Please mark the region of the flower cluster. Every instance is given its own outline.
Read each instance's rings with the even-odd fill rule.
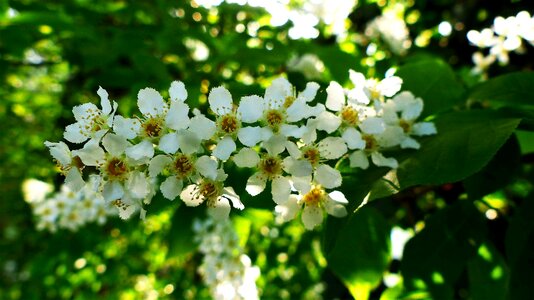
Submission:
[[[143,219],[146,212],[145,208],[159,188],[163,196],[171,201],[179,197],[188,206],[206,205],[210,215],[218,219],[228,218],[231,208],[242,210],[244,205],[232,187],[227,186],[227,167],[233,163],[238,167],[253,169],[253,175],[246,181],[246,191],[253,196],[261,194],[269,184],[277,215],[286,221],[294,219],[299,213],[306,228],[311,229],[322,223],[325,213],[341,218],[347,214],[345,206],[348,202],[343,194],[335,189],[342,185],[342,176],[334,166],[343,158],[349,158],[351,167],[366,169],[370,163],[395,169],[399,163],[393,158],[384,156],[382,151],[394,147],[418,149],[420,145],[414,137],[437,133],[433,123],[416,121],[423,108],[423,101],[406,91],[399,93],[403,81],[397,77],[390,77],[382,80],[365,78],[363,74],[350,71],[353,89],[344,89],[338,82],[331,82],[326,89],[326,103],[317,103],[316,96],[320,87],[316,82],[309,82],[299,94],[285,78],[277,78],[267,87],[263,96],[247,95],[236,101],[228,90],[222,86],[211,89],[208,98],[212,119],[197,109],[191,109],[186,102],[188,94],[184,84],[178,81],[172,83],[168,92],[169,100],[150,87],[139,90],[137,103],[142,116],[127,118],[117,114],[117,103],[109,101],[107,92],[100,87],[101,108],[89,103],[74,107],[75,123],[67,126],[64,136],[67,141],[84,146],[72,151],[65,142],[45,142],[66,178],[66,184],[75,192],[85,185],[82,173],[87,166],[98,171],[95,181],[95,188],[105,200],[117,207],[122,218],[128,218],[137,210]]]
[[[37,220],[37,228],[40,230],[46,230],[54,232],[59,228],[75,231],[86,224],[96,222],[101,225],[105,223],[108,217],[117,215],[116,210],[105,202],[101,194],[97,192],[97,186],[98,182],[96,176],[91,176],[86,184],[78,192],[73,192],[67,185],[63,185],[59,192],[53,193],[53,187],[46,183],[35,180],[29,180],[24,183],[23,189],[25,200],[31,204],[32,210]]]
[[[202,263],[198,269],[205,283],[209,288],[213,299],[258,299],[258,293],[255,281],[256,281],[260,274],[259,268],[251,265],[251,261],[249,257],[243,253],[243,249],[239,245],[239,239],[229,220],[217,222],[209,218],[201,222],[197,220],[193,223],[193,228],[196,233],[195,239],[199,244],[199,251],[204,255]]]
[[[534,18],[526,11],[521,11],[515,16],[511,16],[506,19],[500,16],[494,19],[492,28],[486,28],[481,31],[470,30],[467,35],[468,40],[474,45],[481,49],[489,48],[489,53],[486,57],[482,52],[478,51],[473,54],[473,61],[475,65],[474,73],[483,73],[497,60],[504,65],[508,64],[510,51],[520,54],[525,53],[524,40],[534,46]]]

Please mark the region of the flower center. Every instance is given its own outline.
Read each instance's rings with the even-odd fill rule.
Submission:
[[[281,160],[277,157],[269,156],[267,156],[261,160],[259,164],[259,167],[263,174],[264,174],[271,180],[282,173],[282,164]]]
[[[187,155],[183,154],[178,154],[174,162],[174,170],[176,171],[177,177],[181,178],[185,178],[187,177],[193,172],[194,168],[193,162],[191,160]]]
[[[219,121],[219,126],[221,131],[227,134],[231,134],[236,132],[239,128],[240,127],[239,120],[232,114],[229,114],[222,116]]]
[[[94,116],[92,120],[92,124],[91,131],[95,132],[105,128],[106,124],[106,120],[99,114],[95,116]]]
[[[340,114],[342,121],[347,124],[349,125],[356,126],[359,120],[358,116],[358,112],[353,108],[349,106],[344,106]]]
[[[313,165],[311,166],[315,166],[319,163],[320,159],[320,153],[318,149],[314,147],[310,146],[303,149],[303,157],[307,160]]]
[[[367,150],[371,150],[375,149],[378,145],[378,143],[375,138],[374,136],[370,135],[362,135],[362,139],[364,140],[366,144],[365,149]]]
[[[399,125],[403,130],[406,134],[407,133],[411,132],[412,128],[412,124],[409,122],[403,119],[400,119],[399,121]]]
[[[266,112],[265,119],[269,127],[271,127],[275,132],[279,130],[280,126],[284,121],[284,117],[283,113],[275,109],[271,109]]]
[[[304,195],[302,199],[307,206],[312,206],[319,207],[322,203],[324,200],[325,194],[324,190],[320,187],[313,187],[308,193]]]
[[[146,136],[151,138],[158,137],[161,135],[162,131],[162,120],[158,118],[152,118],[145,120],[142,125],[143,131],[145,135]]]
[[[125,179],[126,175],[128,172],[128,167],[126,163],[122,159],[118,158],[112,158],[112,159],[108,161],[106,166],[105,167],[106,172],[110,178],[110,180],[121,180]]]
[[[214,200],[219,196],[219,189],[217,185],[212,181],[205,180],[199,185],[199,189],[198,191],[199,195],[203,196],[205,199],[213,201]]]

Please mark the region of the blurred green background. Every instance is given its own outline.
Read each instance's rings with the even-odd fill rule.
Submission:
[[[34,178],[59,186],[62,180],[43,142],[61,140],[64,127],[73,122],[72,107],[85,102],[98,103],[96,91],[100,85],[110,93],[110,99],[118,101],[120,114],[131,116],[136,113],[136,96],[139,89],[149,86],[165,93],[171,81],[182,80],[189,93],[188,104],[204,109],[208,90],[224,83],[236,99],[246,94],[260,94],[273,78],[284,73],[300,91],[311,78],[325,88],[330,80],[347,83],[349,68],[382,78],[385,72],[403,63],[428,57],[437,57],[450,64],[468,86],[477,83],[480,77],[471,74],[471,54],[477,49],[467,43],[467,30],[489,27],[494,17],[514,15],[521,10],[534,11],[532,1],[441,0],[437,1],[360,1],[342,22],[343,32],[335,36],[333,26],[320,20],[315,39],[291,39],[290,33],[295,24],[291,21],[279,26],[270,25],[272,17],[264,8],[223,2],[218,6],[206,7],[192,1],[26,1],[0,1],[0,215],[0,299],[153,299],[157,298],[182,299],[209,298],[209,293],[196,272],[201,256],[192,251],[189,212],[157,195],[145,223],[136,219],[125,222],[112,218],[103,226],[91,224],[75,232],[60,229],[56,234],[36,230],[30,205],[22,199],[21,185],[25,179]],[[299,222],[277,227],[269,210],[255,208],[235,218],[240,237],[253,263],[261,267],[262,277],[257,283],[264,299],[346,299],[351,297],[349,291],[328,268],[321,252],[320,235],[315,232],[305,232]],[[410,189],[392,200],[372,202],[389,227],[413,228],[422,225],[429,215],[458,200],[465,191],[462,183],[437,187]],[[504,234],[515,211],[532,189],[532,148],[523,150],[520,164],[507,186],[478,204],[481,211],[499,210],[499,218],[482,220],[489,223],[492,244],[487,251],[499,258],[504,246]],[[366,24],[386,11],[393,11],[410,29],[403,52],[394,51],[384,38],[366,33]],[[518,70],[531,70],[534,62],[533,48],[528,45],[529,54],[521,56],[512,54],[510,65],[489,69],[490,76]],[[317,75],[298,71],[290,61],[306,54],[314,54],[323,62]],[[474,294],[468,283],[474,274],[463,272],[452,285],[454,298],[471,299]],[[371,299],[387,298],[388,286],[382,281],[371,294]],[[292,1],[286,6],[301,12],[306,1]],[[398,274],[400,261],[391,259],[389,273]],[[453,29],[445,36],[438,28],[443,21]],[[414,293],[406,299],[422,299],[431,296]]]

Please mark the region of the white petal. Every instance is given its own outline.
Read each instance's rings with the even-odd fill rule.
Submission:
[[[369,134],[379,134],[385,131],[385,124],[382,118],[376,117],[370,117],[364,120],[363,120],[361,124],[360,123],[360,128],[364,133]]]
[[[366,143],[362,138],[361,134],[356,128],[350,127],[343,132],[342,137],[343,139],[346,143],[349,149],[353,150],[354,149],[364,149],[366,145]]]
[[[348,204],[348,201],[343,193],[339,191],[334,191],[328,194],[332,201],[342,204]]]
[[[280,176],[273,179],[271,185],[271,192],[273,197],[273,201],[277,204],[282,204],[288,201],[291,191],[291,185],[289,179],[285,177]]]
[[[296,160],[290,157],[288,157],[284,159],[284,167],[286,168],[287,172],[294,176],[298,177],[302,177],[311,175],[313,171],[313,167],[309,161],[302,159]]]
[[[402,111],[402,118],[405,120],[413,120],[417,119],[420,115],[423,109],[423,103],[422,99],[418,98],[416,98],[413,104],[407,107],[406,108],[406,109]]]
[[[327,108],[333,111],[340,111],[345,104],[346,103],[344,91],[340,84],[332,80],[326,90],[327,94],[326,105]]]
[[[128,191],[134,197],[138,199],[141,199],[145,197],[149,192],[149,183],[144,173],[138,171],[134,171],[130,176],[127,181],[127,185]]]
[[[234,140],[230,136],[226,136],[221,140],[217,143],[217,145],[213,151],[213,155],[223,161],[227,160],[230,156],[236,149],[236,145]]]
[[[204,140],[210,139],[215,133],[216,129],[216,123],[211,120],[207,118],[204,115],[200,114],[191,119],[189,127],[189,130],[197,135],[199,139]]]
[[[182,190],[183,185],[183,181],[179,180],[175,177],[174,176],[170,176],[161,184],[160,189],[164,197],[170,200],[174,200],[180,193]]]
[[[102,113],[105,115],[109,115],[111,113],[112,109],[111,104],[108,98],[109,96],[108,92],[104,89],[101,87],[100,86],[97,92],[101,100]]]
[[[276,206],[275,209],[276,214],[285,222],[289,221],[295,218],[300,208],[298,201],[295,195],[291,195],[289,199],[284,203]]]
[[[376,139],[379,145],[384,148],[394,147],[400,144],[402,141],[406,136],[403,129],[399,126],[386,126],[386,128],[384,132],[376,137]]]
[[[216,160],[205,155],[200,157],[199,157],[195,163],[195,167],[201,175],[207,178],[215,180],[218,174],[218,172],[217,168],[218,164]]]
[[[269,154],[274,156],[279,154],[284,151],[286,144],[287,139],[285,136],[281,135],[273,135],[273,136],[263,143],[263,147],[266,149]]]
[[[196,184],[193,184],[189,185],[180,193],[180,197],[184,203],[188,206],[197,206],[201,204],[204,200],[205,199],[202,195],[198,194],[198,187]]]
[[[105,157],[105,153],[103,149],[99,147],[97,143],[87,142],[83,148],[79,150],[73,151],[73,155],[79,156],[83,163],[88,166],[97,166],[104,163]]]
[[[309,176],[301,177],[297,177],[293,176],[291,180],[292,182],[293,187],[302,195],[308,193],[311,189],[312,176],[311,175]]]
[[[358,167],[362,169],[367,169],[369,166],[369,162],[367,156],[364,151],[359,150],[361,151],[356,151],[352,153],[349,157],[350,163],[350,167]]]
[[[256,151],[250,148],[245,147],[240,150],[233,158],[236,165],[241,168],[250,168],[254,167],[259,163],[260,159],[260,158]]]
[[[261,172],[257,172],[248,179],[247,182],[246,186],[246,190],[250,195],[255,196],[262,192],[265,188],[266,184],[266,179]]]
[[[73,192],[77,192],[81,190],[85,185],[85,183],[79,170],[78,169],[73,167],[74,168],[71,168],[67,174],[65,179],[65,183]]]
[[[124,194],[124,190],[122,186],[119,182],[115,181],[110,181],[106,182],[103,188],[103,196],[105,200],[109,202],[110,201],[116,200],[122,198]]]
[[[172,101],[178,101],[183,102],[187,99],[188,95],[187,91],[183,82],[179,81],[173,81],[169,89],[169,94]]]
[[[223,197],[229,200],[234,208],[237,209],[241,210],[244,209],[244,205],[243,204],[240,200],[240,197],[236,193],[232,187],[225,187],[223,190]]]
[[[119,115],[114,117],[114,121],[113,128],[114,132],[128,139],[134,139],[138,134],[140,130],[141,126],[140,121],[136,119],[130,118],[125,118]]]
[[[428,122],[421,122],[413,125],[412,132],[414,135],[421,136],[428,135],[432,135],[437,133],[436,127],[435,127],[434,123]]]
[[[347,151],[347,146],[344,140],[340,137],[328,137],[318,142],[318,148],[320,152],[321,157],[327,159],[337,159],[344,155]]]
[[[395,169],[398,167],[398,163],[396,159],[394,158],[388,158],[384,157],[381,153],[377,152],[373,152],[371,155],[371,158],[374,164],[378,166],[391,167],[389,168]]]
[[[140,111],[143,115],[148,116],[155,116],[162,115],[166,108],[166,104],[162,96],[157,91],[152,88],[145,88],[140,90],[138,94],[138,99],[137,103]]]
[[[158,148],[164,152],[170,154],[174,154],[179,148],[180,147],[179,138],[178,134],[176,132],[172,132],[162,136],[159,142]]]
[[[290,141],[286,141],[285,146],[288,151],[288,152],[293,159],[299,159],[302,155],[302,154],[297,145],[294,143]],[[271,155],[272,155],[271,151],[269,151],[269,148],[265,147]],[[280,151],[281,152],[284,150]]]
[[[102,144],[107,152],[111,154],[113,156],[118,157],[124,153],[127,147],[131,146],[131,144],[125,139],[127,138],[112,133],[108,133],[102,140]]]
[[[413,138],[407,137],[400,143],[401,148],[405,149],[409,148],[410,149],[418,149],[420,148],[420,144],[415,140]]]
[[[153,157],[154,153],[154,149],[153,145],[150,141],[146,140],[143,140],[143,141],[136,145],[127,148],[125,152],[127,156],[135,160],[139,160],[143,158],[149,158]]]
[[[208,99],[211,108],[214,113],[220,116],[230,113],[232,110],[233,103],[231,93],[225,88],[221,86],[212,89],[209,94]]]
[[[100,111],[95,104],[91,103],[84,103],[84,104],[73,107],[72,111],[76,121],[81,122],[87,122],[91,117],[91,116],[96,114]]]
[[[366,105],[370,103],[370,100],[368,96],[362,88],[358,88],[350,89],[347,96],[350,103],[357,104],[361,104]]]
[[[63,166],[67,166],[71,164],[71,152],[67,145],[63,142],[53,143],[54,142],[45,141],[45,146],[47,146],[53,158],[57,160],[59,164]]]
[[[182,102],[172,102],[169,110],[166,116],[165,120],[165,124],[170,128],[176,130],[185,129],[189,126],[190,122],[189,115],[188,117],[189,111],[189,106]]]
[[[391,97],[397,93],[401,88],[403,81],[400,77],[394,76],[390,77],[388,77],[382,80],[378,85],[378,89],[380,90],[381,94],[387,97]]]
[[[347,214],[346,208],[342,205],[330,199],[326,201],[325,205],[325,209],[329,215],[331,215],[335,217],[345,217]]]
[[[169,157],[165,155],[158,155],[156,156],[150,160],[149,167],[149,177],[153,178],[160,174],[166,166],[172,163],[172,159]]]
[[[208,207],[207,213],[215,220],[219,221],[226,220],[228,219],[231,208],[229,201],[225,198],[220,197],[217,201],[215,207]]]
[[[341,124],[341,118],[330,112],[326,111],[325,111],[321,113],[320,113],[317,118],[317,129],[320,130],[325,131],[330,134],[331,133],[338,129]]]
[[[260,127],[244,127],[240,129],[239,130],[237,134],[239,141],[244,145],[248,147],[252,147],[254,146],[262,140],[262,128]]]
[[[64,137],[67,141],[74,143],[81,143],[85,141],[89,138],[88,134],[85,131],[80,123],[75,123],[69,125],[65,128]]]
[[[304,90],[300,93],[299,94],[299,98],[304,98],[306,102],[308,102],[312,101],[315,97],[320,87],[320,86],[318,83],[314,82],[308,82]]]
[[[305,99],[300,99],[295,100],[291,106],[287,108],[286,112],[287,116],[286,121],[289,123],[291,123],[299,121],[310,116],[312,113],[310,106],[305,102]]]
[[[289,124],[282,124],[280,129],[280,133],[285,136],[290,137],[298,138],[302,137],[305,132],[306,134],[307,129],[306,126],[300,126]]]
[[[284,78],[280,77],[272,81],[271,85],[266,89],[264,98],[265,102],[268,108],[279,108],[284,102],[287,96],[291,96],[293,91],[291,84]]]
[[[323,219],[323,211],[319,208],[315,206],[305,206],[303,210],[301,218],[304,225],[307,230],[311,230],[318,225],[322,223]]]
[[[177,131],[178,137],[178,143],[180,146],[181,151],[185,154],[191,154],[196,152],[200,150],[200,145],[201,141],[197,134],[197,133],[192,132],[189,130],[182,130],[178,132]]]
[[[340,172],[332,167],[327,165],[322,164],[317,167],[317,168],[315,176],[315,180],[324,187],[329,189],[334,188],[340,186],[342,182],[342,178]]]
[[[253,123],[259,120],[263,113],[262,106],[263,108],[263,99],[255,94],[250,96],[246,96],[241,98],[237,111],[238,115],[240,115],[242,122],[249,123]]]

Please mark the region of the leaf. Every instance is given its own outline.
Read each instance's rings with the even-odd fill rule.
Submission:
[[[438,133],[434,136],[428,137],[421,142],[421,148],[407,159],[401,163],[397,171],[397,176],[402,189],[419,184],[427,185],[440,184],[459,181],[473,174],[486,165],[506,141],[518,125],[521,119],[504,116],[495,111],[473,111],[453,112],[441,115],[434,120]]]
[[[503,75],[487,80],[474,88],[470,95],[470,98],[482,101],[488,101],[494,104],[508,106],[526,105],[530,106],[534,106],[534,97],[532,93],[532,85],[534,81],[534,72],[517,72]]]
[[[440,60],[434,59],[430,59],[404,65],[399,68],[396,75],[403,79],[402,89],[410,91],[416,96],[422,98],[425,106],[422,115],[423,117],[447,110],[456,105],[461,104],[464,100],[465,90],[463,86],[457,79],[453,71],[448,64]]]
[[[509,183],[520,168],[520,150],[518,141],[516,137],[512,136],[508,140],[499,150],[487,165],[483,169],[467,178],[464,181],[464,186],[471,199],[476,199],[495,191]]]
[[[383,274],[388,269],[390,258],[390,242],[389,238],[390,228],[385,219],[377,210],[369,206],[365,206],[356,213],[351,216],[344,227],[338,228],[339,232],[339,237],[331,252],[328,254],[327,259],[329,267],[344,283],[356,299],[368,299],[370,291],[373,289],[381,282]]]
[[[502,299],[506,299],[506,291],[509,275],[509,271],[504,259],[494,246],[488,243],[483,243],[479,248],[476,255],[468,262],[468,272],[470,291],[470,299],[477,300],[493,299],[497,300]]]
[[[434,299],[452,299],[453,287],[456,281],[460,276],[468,261],[475,253],[486,234],[485,221],[471,202],[462,201],[454,204],[436,213],[429,218],[423,230],[410,240],[406,244],[401,265],[401,272],[404,278],[405,286],[408,290],[412,289],[419,290],[426,288],[432,295]]]
[[[517,130],[516,133],[519,143],[521,150],[521,154],[526,154],[534,152],[534,132],[524,131]]]
[[[169,247],[169,256],[179,258],[177,259],[182,259],[190,253],[196,250],[197,246],[194,240],[195,233],[193,231],[193,222],[195,218],[201,218],[201,214],[205,211],[196,207],[188,207],[182,204],[175,212],[172,220],[172,224],[167,239]]]

